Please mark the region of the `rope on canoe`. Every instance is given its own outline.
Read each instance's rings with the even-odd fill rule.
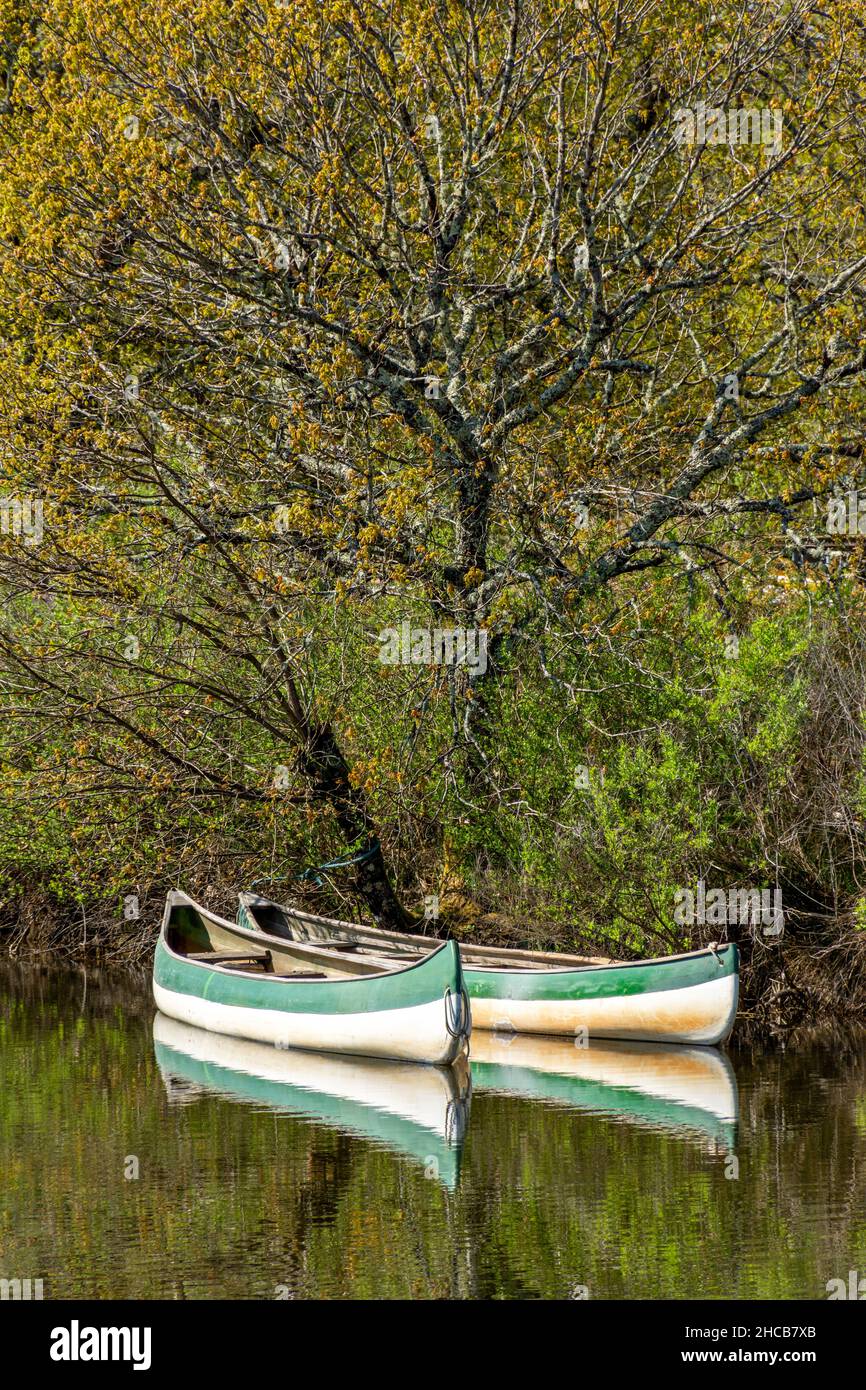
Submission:
[[[465,987],[454,995],[449,986],[444,993],[445,1005],[446,1027],[450,1035],[455,1038],[464,1037],[469,1038],[471,1031],[471,1014],[469,998]]]
[[[322,887],[321,874],[328,871],[366,862],[375,856],[381,850],[380,842],[376,838],[369,848],[355,855],[348,855],[332,861],[327,861],[314,868],[308,868],[295,876],[295,880],[312,882],[317,886]],[[257,878],[249,887],[254,888],[259,884],[284,881],[287,876],[280,878],[270,877]]]

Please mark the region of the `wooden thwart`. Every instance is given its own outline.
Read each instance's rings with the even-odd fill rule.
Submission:
[[[220,964],[248,962],[269,964],[271,960],[271,951],[257,952],[250,951],[241,953],[230,951],[208,951],[206,952],[189,952],[189,959],[214,964]]]

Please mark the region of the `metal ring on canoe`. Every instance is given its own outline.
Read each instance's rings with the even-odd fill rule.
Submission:
[[[456,996],[448,986],[444,994],[446,1023],[447,1030],[451,1036],[457,1038],[464,1037],[468,1039],[471,1034],[471,1012],[468,994],[464,986]]]

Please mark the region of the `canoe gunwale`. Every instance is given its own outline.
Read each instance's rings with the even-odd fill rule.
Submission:
[[[529,973],[533,976],[542,975],[578,974],[611,970],[635,969],[641,967],[660,967],[693,960],[712,955],[718,960],[720,956],[732,950],[734,943],[727,943],[715,949],[708,948],[699,948],[693,951],[660,957],[645,958],[633,961],[623,960],[612,961],[606,964],[588,965],[541,966],[529,969],[525,966],[520,967],[521,973]],[[486,973],[515,973],[515,967],[492,965],[474,964],[469,960],[464,963],[464,972],[482,971]]]
[[[534,976],[547,974],[556,975],[671,965],[704,957],[713,957],[722,969],[730,964],[721,958],[737,951],[733,942],[716,943],[690,951],[656,957],[647,957],[637,960],[612,960],[598,961],[586,960],[563,953],[563,964],[534,963],[526,957],[556,954],[549,952],[535,952],[518,948],[473,946],[469,943],[459,942],[463,963],[464,974],[477,971],[488,973],[525,973]],[[374,938],[379,929],[360,923],[352,923],[320,916],[246,892],[238,894],[242,908],[253,908],[257,904],[277,909],[289,918],[328,926],[344,933],[362,932]],[[515,958],[521,958],[521,965],[473,963],[472,956],[476,949],[481,953],[508,953],[513,949]],[[429,939],[412,933],[382,932],[383,945],[391,940],[423,948],[423,943]],[[263,928],[246,929],[253,939],[285,940],[269,933]]]
[[[287,940],[233,923],[208,910],[177,890],[171,890],[164,915],[159,939],[167,954],[182,963],[235,979],[245,979],[292,987],[359,983],[363,984],[408,973],[426,965],[447,949],[450,943],[444,939],[426,954],[403,965],[395,964],[394,968],[371,971],[363,976],[350,974],[313,979],[295,978],[255,971],[232,969],[218,963],[199,960],[175,950],[168,941],[167,932],[171,918],[171,908],[178,906],[191,907],[205,919],[213,921],[215,925],[257,945],[268,942],[285,950],[292,944]],[[330,964],[338,954],[310,943],[308,949],[320,952]],[[307,943],[296,943],[304,947]]]
[[[441,953],[450,944],[444,941],[427,955],[403,965],[398,965],[392,970],[377,970],[365,975],[351,975],[316,978],[289,977],[261,972],[234,969],[220,963],[197,960],[174,950],[163,934],[160,939],[167,954],[187,965],[194,966],[235,979],[249,979],[258,982],[268,981],[272,985],[296,986],[337,985],[359,983],[363,984],[408,973],[427,964]],[[259,939],[279,943],[285,949],[287,945],[286,939],[266,937],[262,932]],[[327,953],[330,958],[338,953]]]

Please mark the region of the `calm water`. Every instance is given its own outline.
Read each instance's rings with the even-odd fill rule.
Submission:
[[[508,1297],[677,1298],[824,1298],[828,1279],[866,1271],[866,1041],[836,1043],[793,1054],[590,1046],[475,1035],[471,1075],[285,1052],[202,1034],[154,1017],[146,979],[4,967],[0,974],[0,1278],[43,1278],[45,1298]]]

